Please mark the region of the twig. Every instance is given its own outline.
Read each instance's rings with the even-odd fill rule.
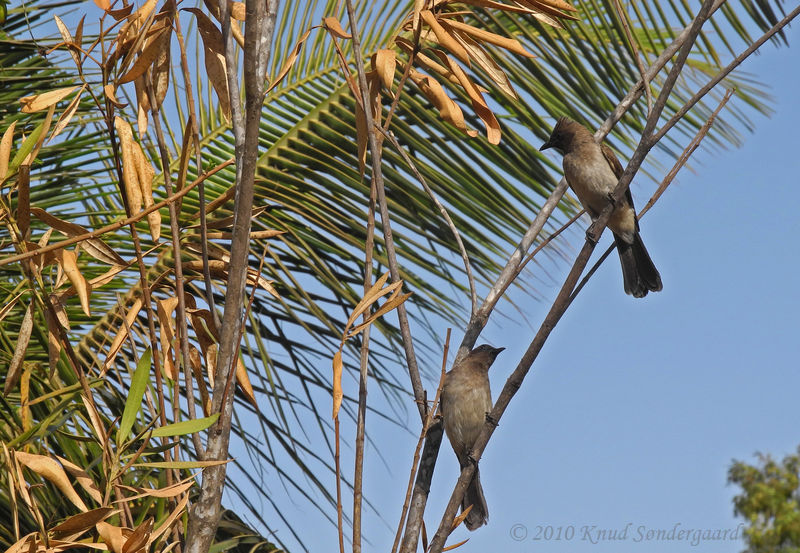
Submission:
[[[202,152],[200,144],[197,113],[194,100],[192,83],[180,21],[180,17],[176,13],[173,22],[180,53],[181,68],[184,78],[184,85],[186,92],[187,107],[189,112],[189,128],[183,132],[191,132],[195,150],[196,169],[199,174],[202,170]],[[215,306],[209,266],[208,244],[205,205],[205,185],[202,181],[198,189],[198,197],[200,220],[201,246],[201,256],[203,264],[203,276],[206,300],[215,325],[219,328],[221,322]]]
[[[524,268],[535,256],[538,253],[548,245],[553,240],[561,234],[565,230],[579,219],[582,215],[586,213],[585,209],[581,209],[572,217],[558,229],[553,233],[547,236],[519,265],[516,271],[515,277],[519,275]],[[500,293],[504,293],[505,289]]]
[[[650,82],[647,77],[645,68],[640,57],[640,53],[630,29],[630,25],[627,15],[623,9],[620,0],[614,0],[614,5],[619,16],[627,39],[631,47],[634,59],[639,70],[645,93],[648,109],[648,114],[652,111],[653,103],[652,93],[650,89]]]
[[[193,378],[189,364],[189,345],[185,295],[178,215],[175,202],[168,203],[174,263],[175,291],[178,301],[176,318],[178,324],[181,355],[181,362],[185,379],[185,388],[187,404],[187,413],[190,420],[196,418]],[[155,94],[149,74],[145,74],[145,80],[153,121],[161,162],[166,194],[171,197],[173,190],[169,156],[163,132]],[[194,432],[191,436],[192,441],[199,458],[203,458],[205,452],[199,432]],[[174,422],[178,422],[180,411],[179,401],[174,401]],[[179,445],[175,445],[175,452],[176,460],[179,452]],[[180,380],[176,379],[176,387]]]
[[[439,384],[436,388],[436,394],[420,431],[416,449],[414,451],[414,458],[411,462],[411,472],[408,476],[408,487],[406,491],[406,498],[403,507],[392,547],[392,553],[396,551],[399,544],[403,529],[403,524],[406,519],[406,513],[409,513],[409,521],[412,520],[409,510],[411,503],[411,493],[414,489],[415,479],[420,459],[420,451],[423,441],[427,444],[429,443],[431,425],[442,395],[442,388],[444,384],[444,375],[447,368],[447,355],[450,350],[450,333],[452,329],[448,328],[444,341],[444,350],[442,354],[442,370],[439,376]],[[438,427],[439,443],[441,443],[441,417],[436,413]],[[410,534],[414,536],[413,550],[416,550],[416,534],[405,533],[407,538]],[[403,543],[403,550],[407,549],[410,544]]]
[[[642,95],[645,81],[640,79],[619,103],[615,109],[607,118],[595,134],[595,139],[600,142],[622,117]],[[659,56],[648,69],[645,75],[646,81],[649,82],[657,75],[680,48],[684,44],[690,33],[694,19]],[[727,0],[715,0],[710,10],[705,19],[707,19]]]
[[[478,302],[475,282],[468,255],[457,228],[445,208],[440,202],[419,171],[410,157],[397,140],[392,131],[385,131],[382,127],[377,127],[390,141],[401,155],[425,190],[431,200],[438,209],[448,225],[455,239],[463,260],[469,284],[471,299],[471,314],[474,316],[478,308]]]
[[[378,203],[380,210],[388,263],[392,282],[398,282],[400,278],[382,172],[382,163],[375,125],[373,118],[369,95],[369,89],[366,77],[357,23],[352,0],[347,0],[346,5],[353,44],[353,50],[358,76],[359,88],[362,96],[361,100],[364,110],[372,167],[372,178],[376,187]],[[426,414],[426,408],[423,388],[414,350],[406,308],[404,304],[400,304],[397,309],[399,325],[403,342],[409,374],[415,399],[421,419],[424,421]]]
[[[189,185],[180,191],[134,215],[91,232],[65,239],[50,245],[5,258],[0,260],[0,266],[2,266],[60,249],[86,240],[99,237],[106,233],[113,231],[145,218],[149,214],[164,207],[181,198],[206,179],[232,164],[234,160],[230,159],[202,174]]]
[[[365,437],[365,429],[370,331],[371,326],[367,326],[363,332],[360,357],[359,395],[356,437],[356,445],[353,490],[353,552],[357,553],[361,552],[361,516],[362,512],[363,460]],[[364,295],[368,292],[372,285],[373,255],[374,243],[376,188],[373,181],[370,194],[367,219],[364,271]],[[364,323],[368,320],[369,312],[364,312],[363,317]]]
[[[704,96],[748,57],[754,53],[761,46],[775,34],[778,32],[800,13],[800,5],[787,15],[732,61],[703,87],[689,100],[683,106],[651,139],[655,143],[661,140],[666,133]]]
[[[715,110],[681,154],[678,159],[647,203],[638,214],[638,219],[642,218],[658,200],[700,144],[710,129],[719,113],[727,103],[733,94],[733,90],[729,88],[724,96]]]

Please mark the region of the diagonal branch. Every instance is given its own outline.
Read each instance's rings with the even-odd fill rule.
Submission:
[[[571,303],[571,295],[613,211],[614,202],[609,202],[587,232],[587,238],[555,300],[536,334],[515,369],[507,380],[470,454],[475,463],[467,464],[463,469],[443,515],[439,526],[431,542],[430,553],[441,553],[451,529],[453,520],[484,449],[510,401],[518,390],[549,336]],[[703,24],[710,15],[714,0],[706,0],[691,24],[683,44],[651,112],[638,146],[612,194],[615,201],[619,202],[652,146],[649,140],[673,87]]]

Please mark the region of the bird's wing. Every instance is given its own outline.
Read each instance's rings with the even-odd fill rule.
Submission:
[[[624,169],[622,165],[610,147],[604,143],[600,143],[601,150],[612,171],[618,180],[622,176]],[[625,197],[630,206],[635,209],[631,192],[629,186],[625,193]],[[637,229],[638,227],[638,219],[637,221]]]

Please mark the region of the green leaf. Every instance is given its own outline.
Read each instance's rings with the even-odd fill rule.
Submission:
[[[219,413],[207,417],[177,422],[156,428],[152,433],[152,437],[177,436],[199,432],[208,428],[218,419]]]
[[[18,151],[9,165],[7,172],[7,176],[13,174],[35,147],[43,130],[44,123],[40,123],[30,134],[23,143]]]
[[[117,445],[121,447],[122,441],[129,436],[137,414],[141,406],[142,400],[149,378],[151,362],[151,349],[147,348],[138,363],[132,378],[129,392],[117,434]]]

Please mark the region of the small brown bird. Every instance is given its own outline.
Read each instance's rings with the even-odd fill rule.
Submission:
[[[595,219],[610,201],[610,196],[623,172],[623,167],[611,149],[606,144],[597,144],[592,133],[582,125],[563,116],[557,122],[548,141],[540,147],[540,151],[553,147],[563,155],[563,167],[566,180],[590,216]],[[638,298],[646,296],[648,292],[662,290],[661,278],[648,253],[639,234],[639,227],[631,193],[628,189],[623,200],[615,207],[607,224],[613,233],[621,262],[625,292]]]
[[[469,457],[472,447],[485,423],[487,414],[492,410],[492,402],[488,372],[497,355],[506,348],[495,348],[485,344],[474,349],[460,362],[453,367],[445,376],[442,392],[441,407],[445,431],[456,454],[462,469],[471,462]],[[480,482],[477,465],[463,499],[461,507],[462,512],[472,504],[472,509],[464,521],[469,530],[474,530],[485,524],[488,519],[488,509]]]

